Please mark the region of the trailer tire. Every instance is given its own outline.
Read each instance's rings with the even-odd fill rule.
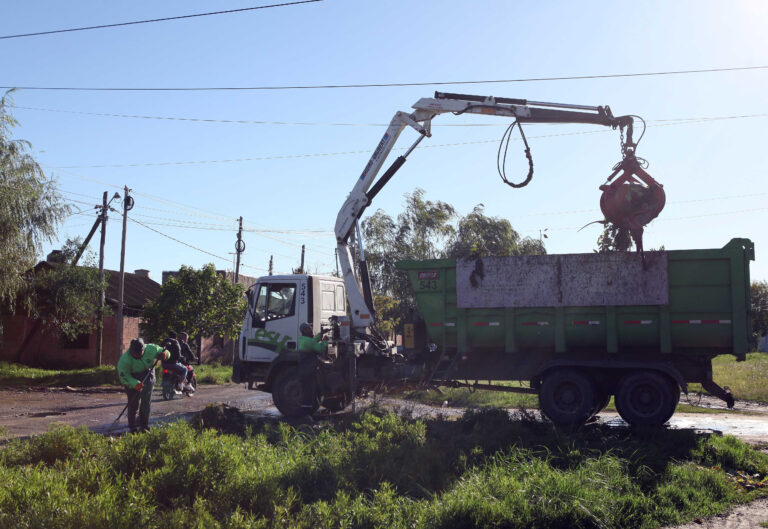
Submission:
[[[272,398],[275,405],[282,414],[289,417],[300,417],[314,414],[319,408],[319,400],[316,389],[315,377],[301,377],[295,369],[285,369],[277,376],[272,386]]]
[[[542,412],[555,424],[563,426],[572,426],[584,424],[593,414],[597,401],[597,389],[591,379],[581,371],[574,369],[559,369],[549,373],[544,376],[539,393],[539,401]]]
[[[679,401],[680,393],[677,382],[660,373],[652,371],[641,371],[626,376],[619,382],[615,402],[618,413],[626,422],[633,426],[660,426],[667,422],[674,412]]]

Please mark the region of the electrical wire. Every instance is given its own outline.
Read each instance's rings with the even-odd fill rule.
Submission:
[[[79,169],[145,167],[231,163],[240,163],[244,162],[338,156],[365,154],[371,154],[372,150],[367,148],[366,150],[300,154],[292,154],[228,159],[166,162],[155,162],[124,164],[108,164],[65,166],[45,166],[55,169]],[[704,118],[682,118],[676,121],[666,120],[662,123],[657,123],[646,127],[660,127],[706,123],[715,121],[763,117],[768,117],[768,113],[758,114]],[[416,149],[427,149],[498,143],[498,138],[497,139],[483,140],[438,144],[420,144]],[[575,136],[593,134],[603,134],[613,132],[612,129],[605,128],[593,130],[530,136],[529,139],[542,139],[569,136]],[[406,147],[394,147],[392,151],[403,151],[409,149]],[[516,141],[522,140],[512,139]]]
[[[323,0],[302,0],[288,3],[276,4],[211,12],[143,20],[83,27],[20,34],[0,36],[0,40],[36,36],[100,29],[119,27],[142,24],[161,22],[200,17],[251,11],[271,8],[282,7],[318,2]]]
[[[768,66],[753,66],[676,70],[665,71],[569,76],[537,77],[494,80],[459,81],[441,81],[386,83],[309,85],[258,86],[246,87],[52,87],[30,86],[0,86],[5,89],[64,91],[211,91],[241,91],[294,90],[321,89],[349,89],[422,86],[463,85],[565,81],[599,79],[678,75],[742,71],[767,70]]]
[[[209,123],[232,124],[265,125],[308,126],[330,126],[353,127],[387,127],[388,123],[359,123],[337,122],[301,122],[279,121],[245,120],[214,119],[160,116],[137,115],[110,113],[102,113],[64,110],[34,107],[30,107],[14,105],[14,109],[30,110],[91,116],[124,118],[150,120],[175,121]],[[433,124],[432,127],[498,127],[507,125],[496,123],[444,123],[440,124]]]
[[[205,254],[211,256],[229,263],[230,259],[213,253],[190,244],[173,237],[151,227],[146,224],[129,216],[127,220],[140,225],[147,229],[176,242],[190,248]],[[269,271],[266,269],[249,266],[252,268],[264,271]],[[116,212],[122,216],[122,214],[118,211]]]

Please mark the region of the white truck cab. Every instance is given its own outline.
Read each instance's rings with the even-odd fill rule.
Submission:
[[[280,354],[296,351],[299,335],[299,327],[304,321],[312,325],[315,334],[321,332],[321,326],[328,327],[332,316],[347,316],[345,288],[343,279],[330,276],[298,275],[277,275],[260,277],[257,283],[248,289],[248,310],[242,326],[237,357],[239,367],[232,372],[236,382],[247,382],[252,387],[254,383],[265,381],[271,364]]]

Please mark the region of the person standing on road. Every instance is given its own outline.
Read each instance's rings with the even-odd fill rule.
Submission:
[[[132,433],[148,431],[152,392],[154,387],[155,379],[154,365],[157,360],[167,360],[171,355],[162,347],[154,344],[145,344],[141,338],[132,339],[128,350],[122,355],[117,364],[117,369],[120,382],[125,386],[128,400],[127,412],[129,428]],[[139,416],[138,425],[136,419],[137,410]]]

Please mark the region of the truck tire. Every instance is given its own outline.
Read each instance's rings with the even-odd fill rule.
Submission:
[[[625,376],[619,383],[615,400],[617,411],[626,422],[633,426],[660,426],[667,422],[674,412],[679,400],[680,393],[677,383],[670,378],[660,373],[652,371],[642,371]]]
[[[319,399],[317,395],[314,377],[300,377],[294,369],[287,369],[277,376],[272,387],[272,398],[275,405],[282,414],[289,417],[300,417],[314,414],[319,408]]]
[[[593,414],[597,401],[597,390],[591,379],[582,372],[575,369],[558,369],[547,374],[543,379],[539,393],[539,399],[541,410],[551,421],[558,425],[567,426],[583,425]]]
[[[324,398],[321,405],[329,411],[333,413],[341,411],[346,407],[349,401],[345,396],[341,397],[336,397]]]

